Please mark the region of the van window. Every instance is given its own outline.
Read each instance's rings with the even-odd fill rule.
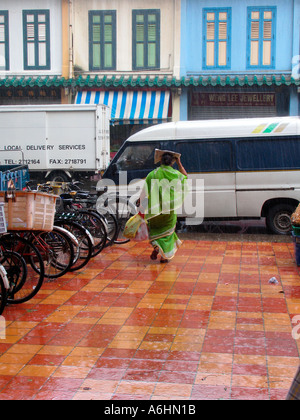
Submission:
[[[155,167],[154,162],[154,149],[160,147],[160,143],[152,143],[136,144],[136,143],[126,147],[120,156],[117,161],[117,167],[119,171],[128,171],[145,169],[146,170],[150,170]]]
[[[300,168],[300,138],[292,137],[286,137],[282,138],[274,137],[276,138],[260,139],[255,139],[237,140],[237,165],[239,170],[258,170],[295,169]]]
[[[177,143],[176,150],[177,152],[181,153],[181,160],[187,172],[219,172],[232,170],[232,165],[233,159],[231,142],[227,141],[201,141],[190,141]]]

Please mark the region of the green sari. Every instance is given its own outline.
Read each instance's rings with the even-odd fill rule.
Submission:
[[[177,214],[176,210],[182,206],[187,186],[186,181],[187,177],[181,174],[180,172],[169,166],[161,165],[160,167],[149,173],[146,179],[146,186],[148,197],[148,206],[145,217],[148,223],[149,231],[149,240],[153,247],[158,249],[159,253],[163,259],[169,260],[173,258],[181,243],[175,231],[177,220]]]

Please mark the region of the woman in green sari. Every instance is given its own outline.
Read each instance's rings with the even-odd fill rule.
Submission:
[[[177,220],[177,216],[176,209],[182,206],[186,185],[187,174],[180,160],[180,155],[173,152],[167,151],[156,150],[155,157],[155,161],[160,160],[161,165],[157,168],[148,174],[145,182],[146,192],[144,193],[148,199],[148,204],[145,216],[148,224],[150,242],[154,248],[150,258],[155,261],[160,253],[162,263],[166,263],[173,258],[177,250],[181,243],[175,231]],[[179,170],[175,170],[172,166],[176,162]]]

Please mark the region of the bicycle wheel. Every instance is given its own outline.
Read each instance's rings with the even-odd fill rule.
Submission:
[[[26,262],[24,258],[20,254],[13,251],[3,251],[1,256],[0,263],[4,268],[6,270],[8,282],[8,292],[10,296],[14,296],[24,285],[26,281],[28,271]]]
[[[17,304],[26,302],[33,298],[39,291],[44,281],[44,264],[38,249],[28,240],[16,234],[8,234],[1,238],[1,244],[6,249],[2,253],[0,260],[0,262],[4,267],[7,273],[7,277],[9,282],[9,286],[7,302]]]
[[[82,226],[78,223],[73,221],[67,220],[57,220],[55,222],[56,226],[62,227],[67,230],[76,237],[78,242],[78,246],[74,251],[74,257],[73,262],[69,270],[70,271],[75,271],[80,269],[84,267],[89,261],[92,256],[92,252],[93,248],[92,238],[88,231]]]
[[[94,242],[92,253],[92,257],[96,256],[101,252],[105,245],[107,241],[108,231],[106,224],[103,219],[96,211],[81,209],[76,214],[76,220],[84,227],[89,231],[93,238]]]
[[[60,277],[67,273],[70,269],[74,259],[74,249],[71,241],[67,233],[57,229],[54,227],[51,232],[39,232],[34,234],[31,241],[36,245],[41,255],[44,262],[45,272],[45,277],[52,279]]]
[[[102,218],[107,228],[107,240],[105,246],[106,247],[113,245],[113,244],[117,237],[118,233],[118,223],[116,218],[114,214],[110,213],[106,207],[102,207],[101,205],[98,205],[95,211],[96,211],[98,215]]]
[[[7,286],[8,286],[5,281],[6,280],[4,276],[6,276],[6,275],[0,268],[0,316],[1,316],[3,312],[7,302]],[[1,332],[1,323],[0,325],[0,334]]]

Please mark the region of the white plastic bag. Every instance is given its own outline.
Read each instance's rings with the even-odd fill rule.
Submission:
[[[148,240],[149,238],[147,223],[143,220],[139,227],[135,237],[132,239],[135,241],[140,242]]]

